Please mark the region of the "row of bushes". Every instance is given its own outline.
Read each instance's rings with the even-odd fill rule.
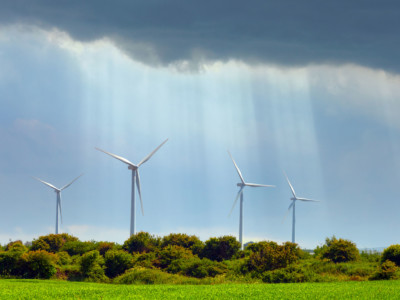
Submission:
[[[297,244],[287,242],[281,245],[271,241],[249,244],[244,251],[240,251],[240,245],[232,235],[210,239],[205,242],[200,241],[197,237],[184,234],[171,234],[162,238],[153,236],[144,231],[132,236],[121,245],[108,242],[83,242],[72,236],[64,234],[42,236],[35,240],[28,246],[19,241],[10,243],[0,250],[0,275],[24,278],[53,278],[107,282],[114,278],[114,282],[142,282],[137,278],[148,277],[158,281],[166,278],[183,283],[182,278],[188,278],[188,283],[198,279],[211,278],[221,275],[227,278],[252,278],[266,282],[302,282],[334,280],[341,276],[351,280],[370,279],[389,279],[398,277],[400,260],[400,245],[393,245],[386,249],[382,255],[364,252],[360,254],[355,244],[350,241],[333,237],[326,239],[326,243],[314,250],[314,255],[308,254],[300,249]]]

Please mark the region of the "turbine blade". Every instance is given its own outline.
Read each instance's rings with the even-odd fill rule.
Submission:
[[[259,184],[249,183],[245,183],[246,186],[255,187],[276,187],[273,185],[269,185]]]
[[[62,214],[61,201],[61,193],[59,193],[59,198],[58,205],[59,207],[60,215],[61,225],[63,222]]]
[[[290,182],[288,178],[288,177],[284,171],[283,172],[286,178],[291,190],[294,197],[295,198],[297,198],[293,187]]]
[[[68,187],[79,178],[84,175],[83,173],[77,177],[71,181],[71,182],[60,189],[61,191],[67,188]]]
[[[293,206],[295,201],[293,201],[288,208],[288,209],[285,214],[284,219],[283,217],[282,223],[284,223],[285,219],[286,219],[290,211],[290,210]]]
[[[52,188],[57,191],[59,191],[59,189],[53,185],[40,179],[36,177],[32,177],[35,179]]]
[[[230,157],[233,162],[239,176],[243,184],[245,184],[245,182],[240,170],[234,160],[230,152],[228,150],[228,153]]]
[[[306,198],[297,198],[297,200],[304,201],[319,202],[321,202],[319,200],[315,200]]]
[[[136,183],[138,191],[141,206],[141,210],[143,217],[144,215],[143,204],[142,200],[141,193],[140,178],[138,168],[136,171]]]
[[[239,197],[243,191],[244,186],[242,186],[238,192],[237,196],[236,197],[232,207],[228,216],[229,218],[230,216],[231,215],[236,204],[239,198]]]
[[[168,140],[168,138],[163,142],[152,152],[139,162],[137,166],[138,167],[149,160]]]
[[[135,168],[137,168],[137,166],[128,160],[122,157],[111,153],[96,147],[95,148],[95,149],[100,151],[113,157]]]

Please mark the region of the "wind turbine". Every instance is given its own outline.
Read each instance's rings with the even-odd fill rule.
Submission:
[[[94,148],[117,159],[128,165],[128,169],[132,171],[132,176],[131,199],[131,215],[130,232],[130,236],[136,234],[135,215],[135,185],[136,183],[140,201],[142,215],[144,215],[142,198],[141,197],[141,188],[140,183],[139,168],[142,164],[146,162],[169,140],[167,139],[160,144],[157,148],[144,158],[136,165],[126,159],[122,157],[103,150],[98,148]]]
[[[293,201],[288,208],[288,213],[292,207],[293,208],[292,225],[292,243],[295,243],[295,204],[297,200],[308,202],[320,202],[319,200],[315,200],[304,198],[297,197],[295,193],[294,189],[288,178],[288,177],[284,171],[284,174],[292,192],[293,196],[293,197],[289,199]]]
[[[243,234],[243,190],[246,186],[255,187],[276,187],[273,185],[267,185],[251,183],[247,183],[245,182],[240,170],[234,160],[230,152],[228,150],[228,153],[233,162],[241,181],[240,183],[237,183],[237,186],[240,187],[240,188],[236,197],[233,205],[229,214],[229,216],[230,216],[240,196],[240,209],[239,230],[239,241],[241,245],[241,250],[243,250],[243,242],[242,238]]]
[[[40,179],[36,177],[32,177],[35,179],[52,188],[55,192],[57,196],[56,197],[56,219],[55,234],[58,234],[59,223],[59,219],[58,214],[60,211],[61,222],[62,224],[62,218],[61,199],[61,191],[67,188],[68,187],[80,177],[84,174],[82,174],[80,175],[74,179],[69,183],[61,188],[58,188],[51,184]]]

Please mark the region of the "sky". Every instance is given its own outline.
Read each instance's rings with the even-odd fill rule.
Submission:
[[[359,248],[386,247],[400,242],[396,228],[400,227],[398,185],[400,178],[400,68],[399,49],[400,4],[396,1],[235,1],[94,1],[0,0],[0,218],[0,244],[19,239],[27,241],[55,231],[56,195],[51,189],[32,178],[37,177],[61,188],[83,172],[84,175],[62,192],[62,230],[85,240],[106,240],[121,243],[129,238],[131,175],[125,164],[97,151],[95,147],[117,154],[137,163],[168,137],[168,142],[147,162],[140,167],[144,217],[137,206],[136,229],[161,236],[174,232],[193,234],[205,239],[226,235],[239,236],[239,206],[228,216],[238,191],[239,177],[227,151],[231,152],[246,181],[277,186],[273,188],[244,188],[244,242],[267,240],[282,242],[291,240],[291,214],[287,215],[291,194],[283,172],[287,174],[298,196],[319,200],[315,203],[296,202],[296,240],[302,248],[314,248],[333,235],[354,241]]]

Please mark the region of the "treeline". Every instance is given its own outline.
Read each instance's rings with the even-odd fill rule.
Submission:
[[[132,236],[121,245],[110,242],[81,241],[76,237],[66,234],[53,234],[42,236],[25,245],[19,240],[0,247],[0,276],[4,278],[33,278],[122,283],[143,283],[147,284],[158,283],[173,283],[188,284],[239,282],[317,282],[321,281],[395,279],[400,278],[400,245],[393,245],[385,249],[383,253],[360,252],[354,243],[345,239],[327,238],[323,246],[318,247],[311,253],[301,250],[297,244],[287,242],[281,245],[271,241],[264,241],[248,245],[244,251],[240,251],[240,244],[233,235],[213,238],[203,242],[196,236],[177,233],[161,237],[155,236],[145,232],[140,232]]]

